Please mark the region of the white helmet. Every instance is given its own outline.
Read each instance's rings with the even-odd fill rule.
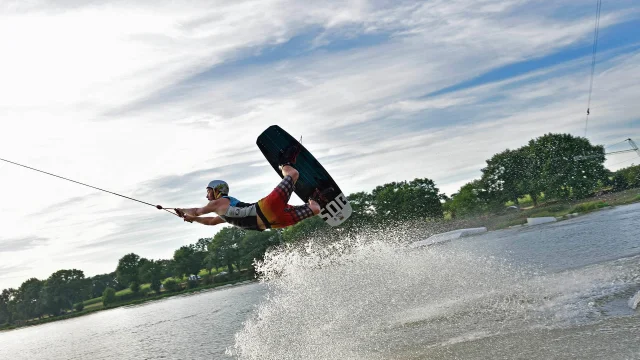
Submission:
[[[213,180],[208,184],[207,188],[211,188],[215,190],[217,190],[221,193],[225,195],[229,195],[229,188],[228,184],[224,181],[220,180]]]

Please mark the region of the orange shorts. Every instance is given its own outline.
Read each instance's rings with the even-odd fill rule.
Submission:
[[[288,202],[294,190],[294,185],[293,180],[290,176],[286,176],[268,196],[257,202],[257,212],[260,217],[268,228],[284,228],[296,224],[302,220],[314,216],[313,212],[308,204],[297,206],[288,205]]]

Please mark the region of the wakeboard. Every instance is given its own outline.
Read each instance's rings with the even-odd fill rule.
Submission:
[[[336,183],[330,175],[311,153],[296,139],[280,127],[276,125],[272,125],[260,134],[257,140],[257,145],[267,160],[279,176],[283,178],[282,172],[279,168],[279,161],[280,155],[284,150],[293,145],[299,145],[301,150],[298,155],[294,167],[299,171],[299,178],[295,185],[294,192],[306,203],[318,189],[323,195],[324,201],[319,202],[321,209],[320,215],[329,226],[338,226],[347,220],[352,213],[352,207]]]

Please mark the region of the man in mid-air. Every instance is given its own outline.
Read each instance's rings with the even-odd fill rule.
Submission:
[[[255,203],[244,203],[233,197],[229,196],[229,185],[223,180],[213,180],[208,184],[206,197],[210,202],[202,208],[175,209],[177,214],[189,222],[196,222],[206,225],[217,225],[225,222],[245,229],[262,231],[268,228],[284,228],[295,224],[307,218],[319,214],[321,208],[318,202],[323,197],[319,196],[314,199],[310,199],[307,205],[293,206],[288,204],[299,176],[298,171],[293,167],[301,147],[295,145],[286,149],[280,156],[279,166],[283,176],[282,180],[274,190],[267,196]],[[200,217],[210,213],[215,213],[219,216],[211,217]]]

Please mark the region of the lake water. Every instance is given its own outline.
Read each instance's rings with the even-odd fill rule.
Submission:
[[[271,253],[260,269],[269,281],[263,284],[251,284],[105,311],[84,317],[0,333],[0,359],[390,359],[640,359],[640,310],[633,310],[634,300],[640,300],[640,203],[605,210],[562,222],[493,232],[422,249],[410,249],[405,245],[421,235],[406,229],[366,235],[325,245],[320,241]]]

